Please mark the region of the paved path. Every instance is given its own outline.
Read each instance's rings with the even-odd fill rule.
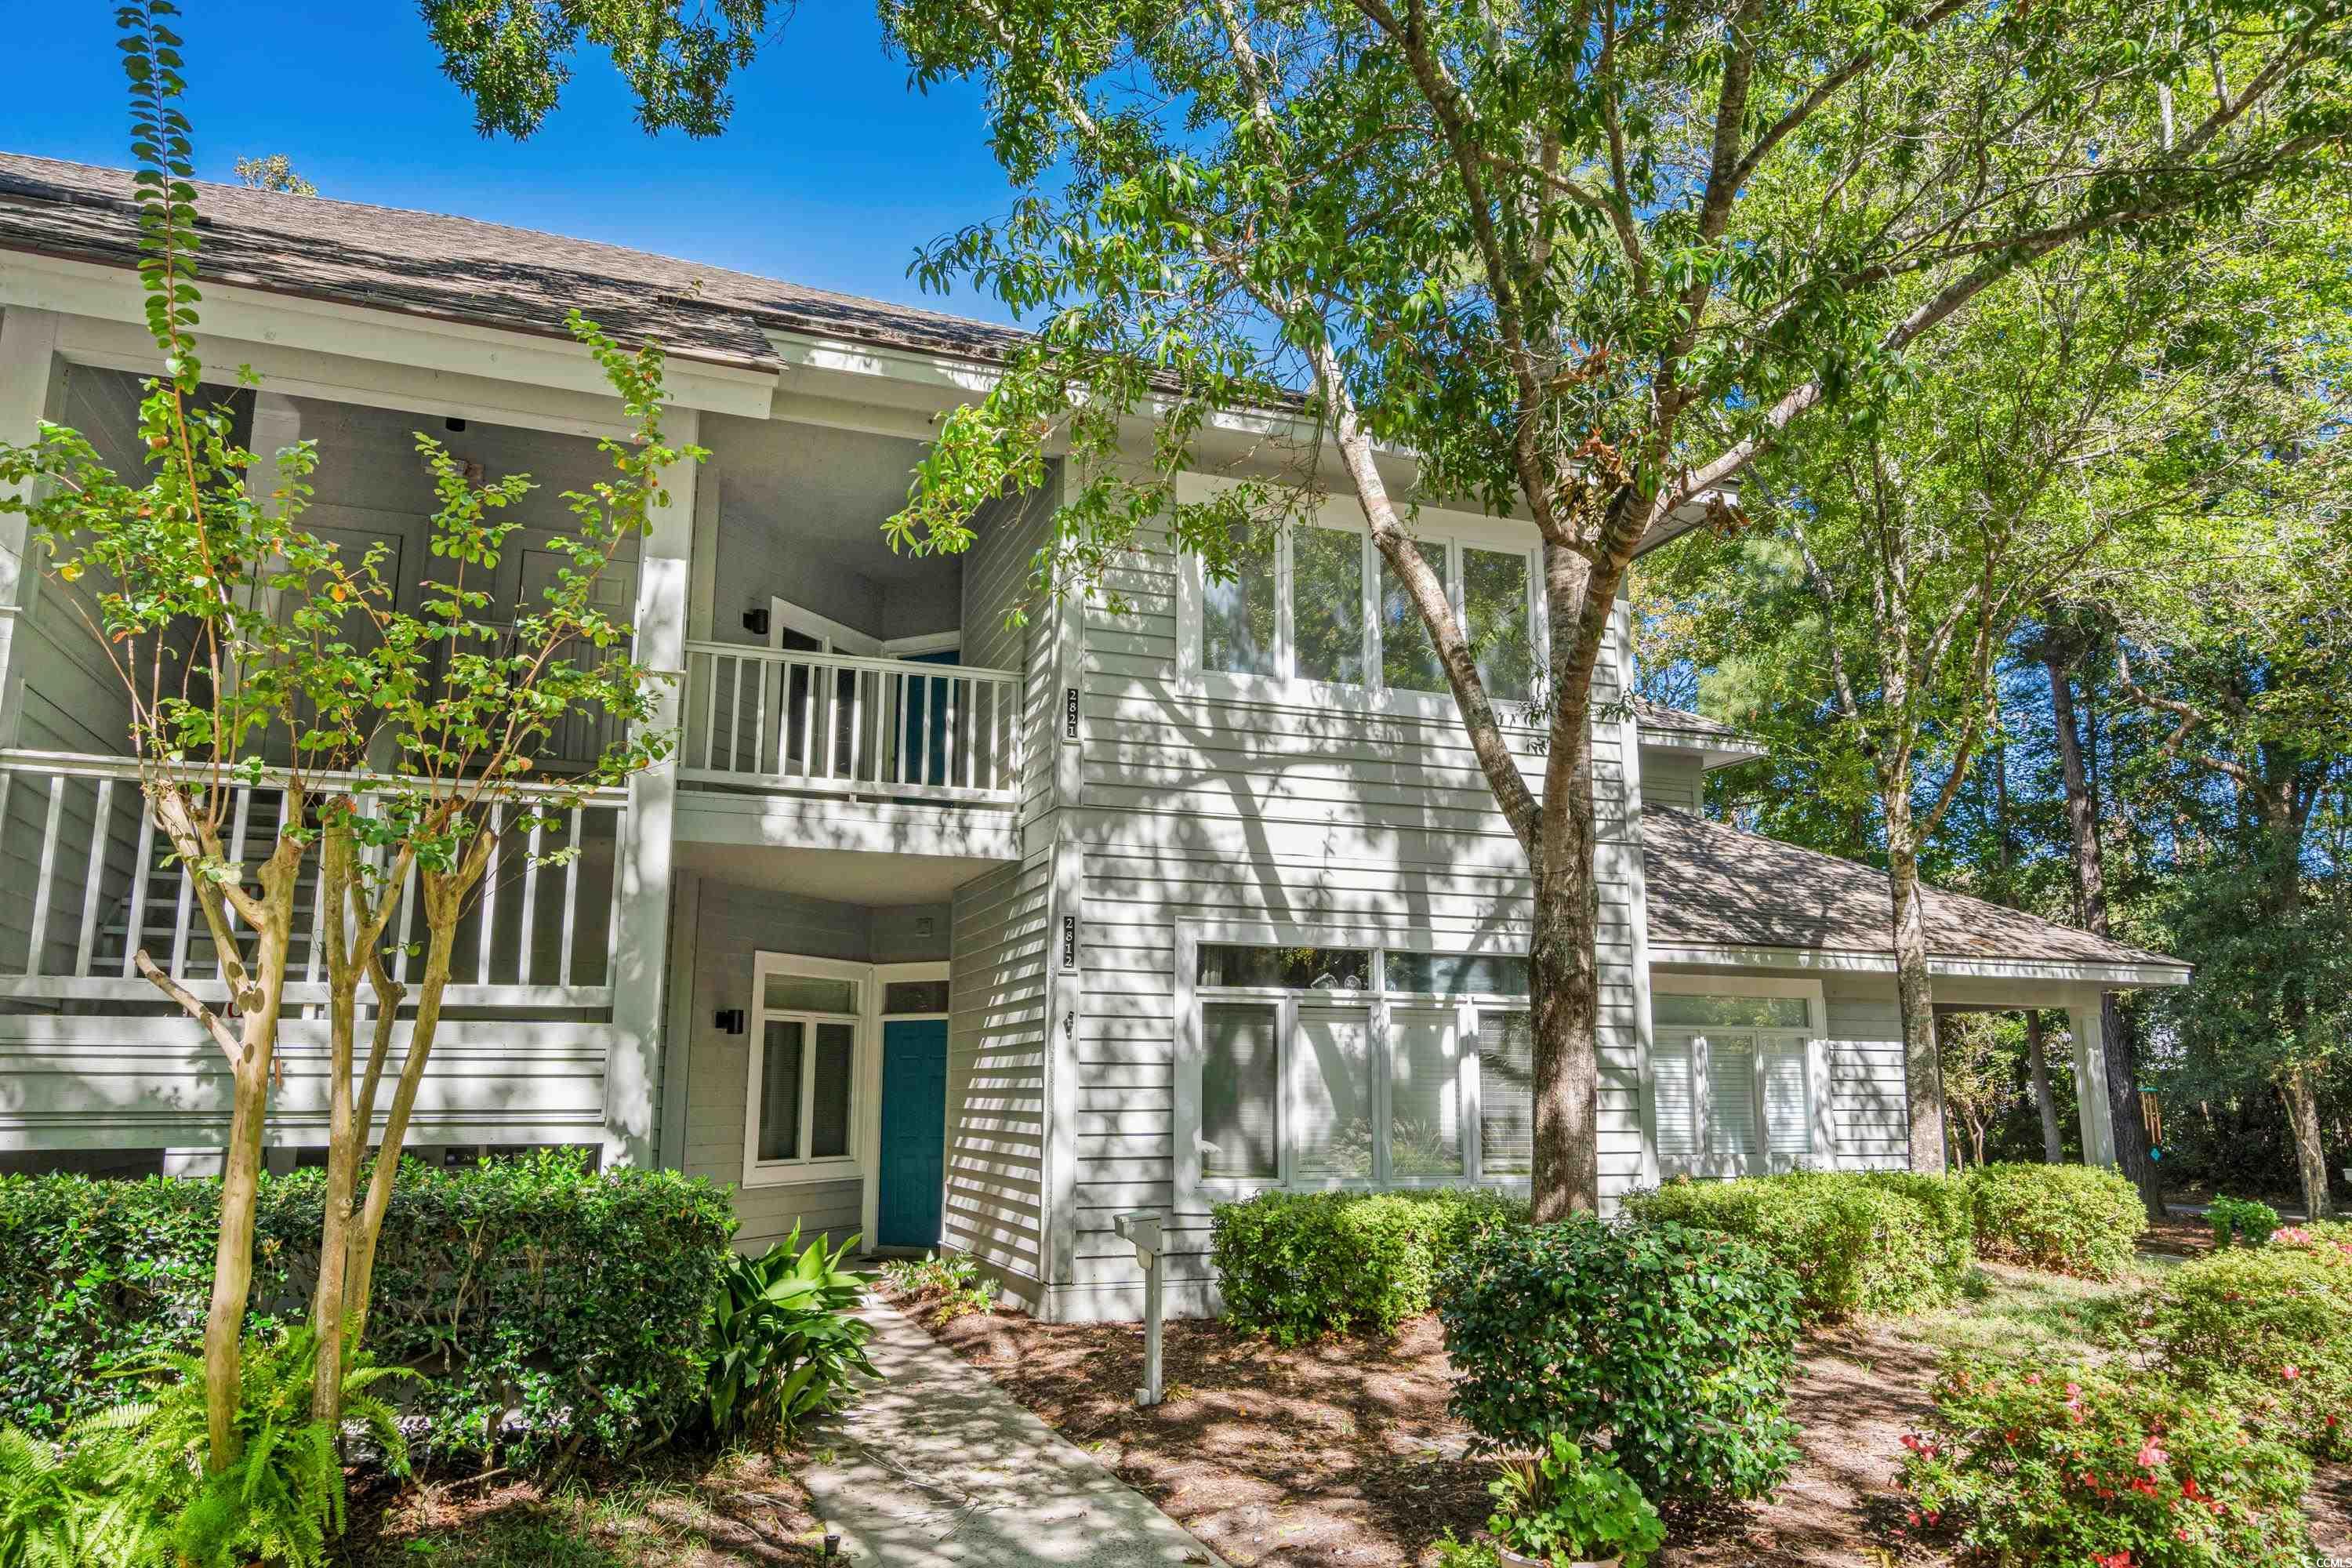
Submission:
[[[863,1313],[877,1329],[868,1351],[884,1381],[866,1389],[849,1412],[811,1434],[812,1466],[802,1474],[822,1520],[842,1537],[842,1552],[853,1563],[878,1568],[994,1568],[1000,1565],[1084,1565],[1087,1568],[1174,1568],[1221,1563],[1203,1545],[1090,1457],[1064,1439],[904,1315],[877,1301]]]

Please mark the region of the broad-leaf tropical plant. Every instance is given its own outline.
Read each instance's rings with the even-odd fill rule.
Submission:
[[[823,1235],[803,1247],[797,1224],[788,1237],[757,1257],[733,1257],[727,1268],[714,1303],[711,1346],[707,1373],[709,1412],[713,1427],[724,1435],[740,1431],[761,1437],[789,1436],[807,1419],[836,1409],[846,1400],[856,1376],[878,1376],[865,1350],[873,1326],[854,1314],[871,1279],[840,1266],[857,1242],[856,1236],[835,1247]]]

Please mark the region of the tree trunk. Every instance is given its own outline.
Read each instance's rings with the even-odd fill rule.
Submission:
[[[1535,898],[1530,948],[1531,1016],[1535,1085],[1532,1194],[1536,1221],[1546,1224],[1598,1209],[1597,1109],[1599,991],[1597,971],[1598,899],[1591,870],[1593,807],[1588,769],[1580,771],[1569,799],[1547,803],[1546,816],[1564,818],[1533,868]]]
[[[376,1153],[366,1200],[352,1232],[345,1288],[351,1343],[355,1346],[362,1341],[369,1310],[373,1260],[396,1177],[406,1131],[436,1037],[466,900],[481,878],[494,837],[486,830],[477,836],[458,869],[451,873],[419,872],[419,889],[428,930],[425,968],[402,1069]],[[378,1015],[396,1012],[401,998],[396,987],[386,996],[382,965],[370,969],[371,983],[379,989]]]
[[[1908,795],[1890,789],[1885,794],[1893,934],[1903,1036],[1909,1121],[1910,1169],[1917,1172],[1942,1173],[1948,1163],[1939,1055],[1916,847],[1912,843]]]
[[[2051,689],[2055,735],[2064,784],[2079,921],[2082,928],[2103,939],[2110,934],[2102,848],[2097,832],[2096,804],[2091,788],[2072,690],[2072,661],[2053,647],[2045,651],[2044,663]],[[2137,1100],[2138,1079],[2135,1037],[2112,993],[2102,994],[2101,1007],[2109,1105],[2117,1165],[2137,1188],[2149,1218],[2160,1221],[2165,1215],[2160,1177],[2149,1152]]]
[[[2280,1082],[2279,1090],[2292,1131],[2300,1181],[2305,1197],[2305,1212],[2312,1221],[2332,1219],[2334,1211],[2324,1150],[2316,1094],[2307,1068],[2298,1068]]]
[[[317,926],[325,937],[329,984],[330,1087],[329,1154],[322,1212],[319,1274],[313,1294],[312,1326],[317,1342],[312,1395],[312,1417],[331,1425],[340,1424],[345,1333],[345,1276],[357,1170],[366,1139],[352,1088],[357,988],[362,970],[352,942],[352,882],[357,868],[350,826],[330,820],[320,839],[320,896],[326,904]]]
[[[2063,1133],[2049,1070],[2045,1035],[2040,1011],[2029,1009],[2024,1015],[2029,1076],[2042,1127],[2044,1163],[2058,1164],[2063,1162]]]

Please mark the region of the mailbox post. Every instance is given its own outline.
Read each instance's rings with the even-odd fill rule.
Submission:
[[[1146,1338],[1144,1384],[1137,1392],[1136,1404],[1142,1408],[1157,1405],[1163,1398],[1162,1357],[1162,1301],[1161,1218],[1157,1211],[1145,1210],[1120,1215],[1115,1221],[1118,1234],[1132,1245],[1145,1271],[1145,1318]]]

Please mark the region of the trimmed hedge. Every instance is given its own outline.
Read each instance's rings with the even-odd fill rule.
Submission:
[[[1436,1265],[1490,1226],[1524,1224],[1528,1205],[1478,1188],[1381,1193],[1266,1193],[1246,1201],[1216,1205],[1213,1214],[1213,1255],[1228,1321],[1238,1329],[1264,1334],[1286,1345],[1328,1334],[1367,1329],[1388,1334],[1408,1319],[1430,1310]]]
[[[1801,1289],[1800,1312],[1807,1322],[1865,1314],[1900,1314],[1935,1308],[1955,1300],[1971,1263],[1969,1195],[1960,1184],[1946,1178],[1887,1173],[1808,1173],[1719,1182],[1679,1181],[1628,1198],[1625,1208],[1639,1221],[1675,1223],[1729,1234],[1752,1243],[1798,1278]]]
[[[1650,1498],[1763,1497],[1783,1479],[1797,1455],[1784,1398],[1799,1331],[1797,1279],[1747,1241],[1668,1221],[1616,1226],[1584,1215],[1557,1225],[1489,1226],[1444,1260],[1437,1293],[1455,1385],[1449,1407],[1492,1448],[1540,1448],[1556,1434],[1608,1453]]]
[[[2186,1385],[2228,1399],[2261,1431],[2322,1460],[2352,1460],[2352,1230],[2322,1226],[2282,1228],[2269,1247],[2221,1250],[2169,1269],[2150,1297],[2147,1330],[2160,1367]]]
[[[405,1414],[418,1418],[418,1457],[499,1458],[523,1464],[576,1444],[579,1453],[622,1454],[693,1420],[703,1401],[700,1365],[711,1300],[736,1221],[723,1190],[664,1171],[587,1172],[577,1154],[548,1154],[449,1172],[412,1162],[403,1168],[378,1249],[367,1345],[383,1363],[415,1367],[422,1375],[392,1389]],[[200,1343],[219,1199],[216,1181],[158,1178],[131,1183],[56,1175],[0,1177],[0,1419],[44,1435],[118,1398],[109,1373]],[[264,1180],[257,1220],[252,1314],[296,1322],[306,1315],[322,1212],[323,1172],[311,1170]]]
[[[1981,1256],[2007,1263],[2103,1280],[2117,1278],[2132,1263],[2137,1241],[2148,1224],[2137,1187],[2118,1173],[2108,1168],[2070,1164],[2000,1163],[1976,1168],[1964,1177],[1973,1217],[1976,1248]]]

